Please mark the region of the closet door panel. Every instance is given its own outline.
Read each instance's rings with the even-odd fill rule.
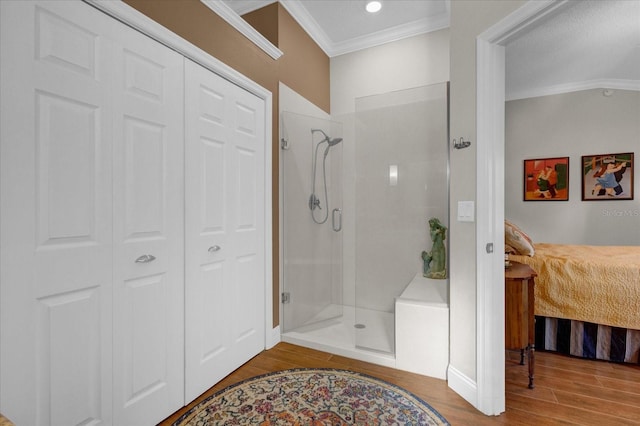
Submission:
[[[243,354],[256,353],[264,343],[264,292],[265,286],[264,261],[265,204],[263,180],[264,172],[264,102],[246,91],[238,89],[234,93],[233,101],[229,103],[229,110],[231,137],[234,142],[230,182],[233,186],[233,197],[230,197],[230,214],[233,218],[229,225],[234,242],[234,282],[232,296],[236,319],[232,325],[232,335],[235,357],[242,359]]]
[[[194,63],[185,61],[185,109],[186,215],[185,220],[186,318],[186,400],[193,399],[264,348],[265,261],[264,252],[264,194],[261,188],[264,169],[264,107],[261,100]]]
[[[115,40],[119,49],[114,61],[117,82],[115,96],[117,114],[114,118],[114,411],[114,423],[119,424],[156,424],[184,404],[184,309],[183,228],[184,224],[183,133],[183,57],[134,30],[125,27],[119,30]]]
[[[111,128],[108,124],[113,105],[110,93],[109,56],[114,47],[103,35],[108,26],[100,13],[87,6],[63,2],[2,2],[0,6],[0,60],[2,64],[0,108],[0,197],[1,238],[0,265],[0,410],[17,424],[31,425],[50,424],[111,424],[111,288],[112,240]]]
[[[228,177],[230,161],[229,131],[226,124],[226,104],[228,100],[228,83],[190,61],[185,61],[185,246],[186,321],[185,328],[185,400],[192,400],[221,379],[231,367],[230,356],[231,331],[229,324],[233,322],[231,302],[228,298],[232,277],[232,267],[228,257],[232,250],[228,234],[229,213],[227,206],[229,194]]]

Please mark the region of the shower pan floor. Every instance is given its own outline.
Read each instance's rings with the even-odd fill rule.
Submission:
[[[394,313],[342,306],[342,316],[313,323],[313,320],[307,325],[282,334],[282,341],[306,347],[377,364],[395,368],[394,343]],[[340,306],[332,305],[324,310],[339,311]],[[327,314],[321,313],[317,317],[326,318]],[[362,324],[364,328],[355,327]]]

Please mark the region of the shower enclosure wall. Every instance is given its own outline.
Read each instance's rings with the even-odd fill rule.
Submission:
[[[395,367],[394,303],[414,276],[422,273],[421,251],[431,249],[428,219],[435,216],[448,227],[448,83],[433,85],[356,99],[356,114],[340,118],[341,123],[292,113],[282,113],[282,149],[283,292],[288,301],[282,305],[282,340]],[[328,142],[320,146],[318,155],[314,157],[314,151],[325,136],[311,129],[321,129],[331,138],[343,138],[342,142],[329,147],[326,158],[328,205],[324,202],[322,160]],[[310,212],[314,161],[316,161],[315,193],[319,196],[321,211]],[[317,224],[311,214],[329,213],[326,223]]]

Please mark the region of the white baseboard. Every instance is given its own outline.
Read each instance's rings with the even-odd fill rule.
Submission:
[[[473,406],[477,408],[477,383],[462,373],[453,366],[449,365],[448,370],[448,386]]]
[[[265,345],[265,349],[271,349],[277,344],[281,342],[281,338],[280,327],[276,326],[268,332],[266,334]]]

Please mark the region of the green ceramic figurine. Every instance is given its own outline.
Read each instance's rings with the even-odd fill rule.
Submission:
[[[431,252],[422,251],[422,258],[424,263],[423,270],[424,277],[438,279],[446,279],[446,249],[444,243],[447,228],[441,224],[437,218],[431,218],[429,221],[430,233],[433,244]]]

